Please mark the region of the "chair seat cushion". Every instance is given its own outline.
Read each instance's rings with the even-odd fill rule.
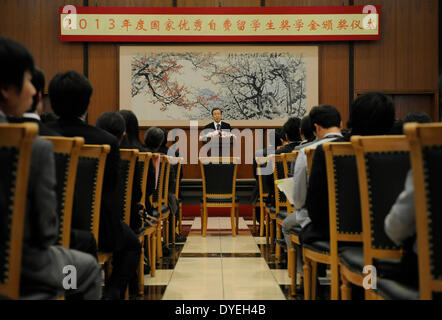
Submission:
[[[378,278],[377,282],[377,286],[376,293],[381,296],[385,299],[392,300],[419,300],[419,292],[418,288],[412,287],[393,280],[382,278]]]
[[[276,217],[281,219],[285,219],[287,216],[287,209],[285,208],[281,208],[280,206],[280,209],[278,213],[276,211],[276,207],[273,206],[269,208],[269,210],[271,214],[275,214],[277,213]]]
[[[348,269],[354,273],[363,274],[364,261],[363,246],[344,246],[339,248],[338,252],[340,262]]]
[[[232,201],[232,197],[210,197],[210,196],[206,198],[206,202],[209,203],[231,203]],[[238,203],[239,203],[239,197],[237,196],[235,196],[235,202]],[[201,198],[201,202],[203,202],[203,198]]]
[[[290,234],[299,235],[302,229],[300,226],[293,226],[289,231]]]
[[[159,214],[164,214],[170,211],[169,207],[164,205],[162,206],[161,207],[161,212],[158,211],[158,208],[154,208],[152,211],[152,216],[157,218],[158,216],[159,218]]]
[[[304,242],[303,247],[316,252],[325,254],[329,254],[330,252],[330,243],[327,241],[314,241],[316,242],[309,243],[305,243]]]

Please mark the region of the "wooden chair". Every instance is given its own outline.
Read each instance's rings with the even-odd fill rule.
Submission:
[[[298,151],[297,150],[290,153],[281,154],[283,161],[284,175],[286,179],[287,178],[294,176],[290,169],[292,162],[295,162],[298,155]],[[296,269],[293,268],[296,267],[296,247],[292,245],[292,248],[287,248],[287,253],[288,271],[289,277],[294,277],[296,282]],[[283,219],[277,217],[277,226],[279,230],[282,230]],[[293,205],[291,210],[297,210]],[[299,245],[299,235],[296,243]],[[288,212],[289,215],[292,212]],[[294,234],[294,235],[296,239],[296,235]]]
[[[356,154],[359,184],[362,218],[364,266],[373,265],[380,270],[376,274],[380,275],[382,264],[391,264],[387,259],[398,261],[401,257],[401,249],[391,241],[384,231],[385,218],[392,206],[403,189],[406,176],[410,168],[409,145],[405,136],[352,136],[351,141]],[[342,282],[341,291],[342,299],[350,299],[351,290],[344,270],[341,274]],[[368,288],[365,292],[366,299],[373,299],[373,290]]]
[[[159,171],[157,183],[157,186],[154,193],[151,196],[151,202],[153,206],[157,213],[159,219],[157,233],[157,260],[163,257],[162,246],[162,239],[167,246],[168,242],[168,226],[169,222],[168,218],[170,213],[170,209],[168,207],[168,200],[167,196],[169,179],[170,169],[169,163],[166,156],[158,154],[153,154],[152,158],[155,162],[159,157]]]
[[[288,260],[292,262],[288,265],[289,269],[289,274],[291,274],[291,285],[290,289],[291,295],[296,295],[296,288],[297,276],[296,278],[297,262],[296,247],[301,248],[301,244],[299,238],[299,234],[301,231],[301,227],[294,227],[290,232],[290,240],[292,247],[288,251]],[[311,167],[315,150],[315,148],[304,148],[303,150],[307,158],[307,171],[309,175],[311,171]]]
[[[263,182],[263,171],[269,162],[269,158],[265,157],[256,157],[255,159],[257,163],[257,172],[259,192],[259,196],[260,218],[260,236],[262,237],[264,234],[264,227],[265,225],[266,237],[266,244],[269,245],[269,216],[266,212],[266,206],[265,202],[269,196],[270,190],[268,184]]]
[[[276,236],[279,240],[282,236],[282,221],[295,209],[290,203],[284,193],[280,191],[275,183],[274,185],[275,203],[275,207],[270,207],[269,210],[270,215],[271,233],[274,227],[276,230]],[[272,155],[271,157],[273,160],[273,174],[274,182],[278,180],[288,178],[288,170],[287,163],[284,156],[280,154],[281,155]],[[281,255],[281,246],[277,243],[275,246],[275,258],[280,261]],[[295,156],[291,156],[290,155],[291,159]],[[297,157],[297,150],[296,155]]]
[[[139,293],[144,295],[144,254],[147,249],[149,264],[151,268],[151,277],[155,277],[156,265],[156,237],[158,225],[154,226],[145,226],[143,241],[143,253],[140,257],[139,286]],[[146,197],[146,192],[147,180],[149,169],[149,164],[152,157],[152,153],[140,152],[137,158],[138,163],[141,169],[141,183],[142,197],[140,202],[144,205]]]
[[[171,241],[174,245],[176,241],[176,234],[179,234],[181,229],[180,225],[181,225],[182,214],[181,209],[182,211],[182,203],[179,199],[178,195],[179,191],[180,176],[181,168],[181,164],[182,158],[168,156],[168,158],[170,169],[168,190],[171,190],[178,202],[178,216],[179,224],[177,229],[176,226],[176,216],[174,215],[171,216],[170,228],[169,229],[169,234],[171,234]]]
[[[57,244],[67,248],[70,248],[70,239],[72,212],[75,185],[78,161],[81,149],[84,143],[84,139],[79,137],[70,138],[62,137],[51,137],[41,137],[52,142],[54,150],[56,173],[56,179],[57,183],[56,187],[57,201],[57,209],[59,220],[59,239]]]
[[[329,206],[330,236],[331,272],[331,300],[339,300],[339,269],[343,274],[343,276],[350,282],[357,285],[362,286],[363,276],[363,257],[362,234],[361,209],[359,194],[359,187],[355,153],[351,143],[325,143],[323,147],[325,154],[327,173]]]
[[[180,199],[179,194],[180,189],[181,175],[182,163],[184,159],[180,157],[177,157],[178,161],[176,169],[176,174],[177,178],[175,186],[174,194],[176,199],[178,200],[179,206],[179,216],[178,233],[180,234],[182,230],[182,199]]]
[[[231,218],[232,236],[236,236],[238,229],[238,222],[239,218],[238,213],[239,204],[236,195],[236,187],[237,165],[239,161],[239,158],[205,157],[207,158],[199,158],[199,162],[201,170],[203,188],[202,209],[201,232],[203,237],[205,237],[207,232],[208,208],[213,207],[222,207],[231,208]]]
[[[75,192],[74,199],[75,203],[72,218],[72,227],[82,230],[90,230],[93,234],[98,245],[99,237],[100,213],[104,172],[107,155],[110,151],[110,145],[83,145],[81,149],[78,164],[77,175],[75,185]],[[112,252],[98,252],[98,262],[102,265],[108,265],[106,275],[109,276],[110,268],[110,263],[112,256]]]
[[[440,193],[442,180],[442,124],[440,123],[418,125],[418,124],[405,124],[404,130],[410,145],[410,152],[414,183],[417,239],[418,249],[419,287],[419,291],[420,299],[424,300],[435,299],[440,299],[442,290],[442,272],[441,227],[441,208],[442,198]]]
[[[22,252],[22,248],[28,184],[32,147],[32,142],[38,131],[38,126],[33,123],[25,123],[23,124],[0,124],[0,211],[0,295],[5,296],[11,299],[18,299],[20,294],[20,279]]]

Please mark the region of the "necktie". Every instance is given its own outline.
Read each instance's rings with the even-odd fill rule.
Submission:
[[[219,132],[220,128],[220,124],[217,124],[217,126],[216,130],[218,130]]]

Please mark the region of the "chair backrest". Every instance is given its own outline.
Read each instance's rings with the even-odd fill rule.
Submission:
[[[440,298],[442,290],[442,181],[442,123],[426,124],[419,125],[414,123],[405,125],[404,130],[410,144],[410,152],[414,183],[416,221],[418,248],[420,299],[425,299]]]
[[[271,155],[270,157],[273,162],[273,175],[274,181],[287,178],[287,173],[288,171],[287,164],[283,155],[279,154],[280,155]],[[274,182],[274,186],[275,202],[276,212],[279,212],[281,206],[287,209],[288,213],[294,209],[283,192],[279,189]]]
[[[156,187],[152,195],[151,196],[151,203],[153,207],[160,208],[161,206],[162,198],[161,191],[163,190],[162,183],[162,182],[164,178],[164,166],[161,160],[161,155],[157,153],[153,153],[152,156],[151,160],[153,163],[155,168],[156,162],[159,161],[159,169],[158,176],[157,178],[156,176],[156,172],[152,173],[155,179],[155,176],[156,178]]]
[[[83,145],[81,149],[78,164],[77,174],[75,186],[74,202],[72,220],[72,228],[91,231],[98,243],[100,215],[104,172],[107,156],[110,151],[110,145]]]
[[[403,190],[407,173],[410,168],[409,145],[405,136],[369,136],[365,137],[357,136],[352,136],[351,141],[356,153],[361,204],[364,250],[364,259],[365,265],[373,265],[373,258],[401,258],[401,250],[386,234],[384,228],[384,221],[392,206],[395,202],[398,196]]]
[[[57,211],[59,219],[59,236],[57,244],[69,249],[70,244],[70,239],[72,212],[74,197],[75,182],[77,173],[77,168],[80,152],[84,142],[84,138],[80,137],[69,138],[65,137],[42,137],[52,142],[54,149],[56,174]]]
[[[281,155],[283,159],[283,165],[285,178],[287,178],[291,176],[293,176],[293,172],[291,172],[291,165],[292,161],[296,161],[297,156],[299,151],[297,150],[295,151],[290,152],[292,153],[287,153],[281,154]]]
[[[170,178],[171,166],[168,155],[161,155],[161,160],[162,165],[164,168],[164,172],[161,186],[161,190],[160,197],[162,205],[167,206],[168,204],[168,198],[169,186]]]
[[[223,157],[200,157],[199,162],[201,171],[203,188],[203,201],[205,202],[207,196],[214,197],[232,197],[232,204],[235,200],[236,187],[237,165],[240,158],[230,157],[231,158]]]
[[[137,158],[137,160],[140,170],[141,177],[134,177],[134,179],[136,178],[140,180],[141,189],[142,193],[142,197],[140,201],[143,205],[144,204],[146,199],[146,195],[147,179],[149,171],[149,167],[150,159],[152,158],[152,154],[148,152],[139,152]]]
[[[305,147],[304,152],[307,158],[307,165],[308,175],[310,175],[312,165],[314,154],[316,149],[314,148],[306,148]]]
[[[338,241],[349,242],[362,242],[362,220],[358,176],[355,153],[351,143],[324,143],[323,147],[325,154],[327,175],[329,202],[330,232],[331,254],[336,253],[338,249]]]
[[[169,157],[170,166],[169,189],[174,195],[177,200],[179,197],[180,178],[181,172],[181,164],[183,160],[183,158],[177,157]]]
[[[0,295],[6,296],[12,299],[19,299],[20,276],[22,252],[23,235],[26,205],[28,182],[32,148],[32,142],[38,131],[38,126],[34,123],[26,123],[22,124],[0,124]]]
[[[130,225],[130,221],[132,198],[132,193],[135,165],[137,157],[139,151],[135,149],[120,149],[120,155],[121,159],[120,166],[119,178],[117,184],[117,191],[116,196],[118,199],[119,212],[121,213],[121,219],[125,221],[127,225]]]
[[[263,203],[264,199],[264,198],[269,197],[268,196],[271,191],[268,184],[264,183],[263,172],[264,174],[263,169],[268,166],[266,165],[271,165],[270,160],[270,158],[266,157],[257,157],[255,158],[257,165],[257,169],[258,185],[259,189],[260,203]]]

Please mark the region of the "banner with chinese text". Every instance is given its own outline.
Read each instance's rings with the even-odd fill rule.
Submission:
[[[380,6],[304,7],[240,7],[218,8],[164,8],[142,7],[78,7],[68,6],[61,7],[59,12],[60,24],[60,41],[126,42],[230,42],[277,41],[323,41],[380,40]]]

